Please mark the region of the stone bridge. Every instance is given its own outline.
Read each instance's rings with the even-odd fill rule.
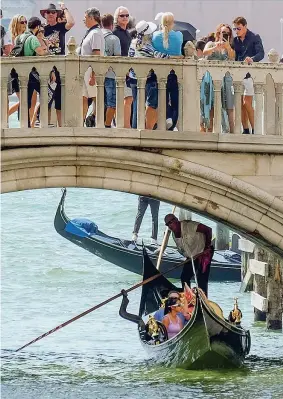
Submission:
[[[65,57],[36,57],[19,60],[3,60],[2,65],[2,85],[1,90],[2,110],[2,193],[53,187],[87,187],[122,191],[150,196],[184,207],[225,224],[249,239],[282,256],[283,250],[283,66],[268,64],[246,66],[235,63],[208,63],[188,59],[168,60],[130,60],[126,58],[80,57],[70,54]],[[47,91],[48,73],[55,64],[62,75],[63,128],[48,128]],[[82,81],[84,72],[90,63],[96,73],[97,85],[96,117],[97,123],[95,128],[84,128],[82,118]],[[200,83],[203,75],[208,69],[213,78],[215,94],[215,115],[213,133],[200,133]],[[125,75],[132,65],[138,77],[138,129],[124,129],[123,96]],[[225,134],[221,133],[221,79],[227,71],[232,75],[235,89],[235,134]],[[248,71],[253,76],[255,87],[255,135],[241,135],[241,97],[243,90],[241,81]],[[36,66],[41,78],[40,111],[41,128],[27,129],[27,76],[32,66]],[[153,67],[158,76],[159,88],[158,130],[145,130],[145,83],[147,72]],[[20,108],[20,128],[9,127],[7,115],[7,76],[15,63],[21,85]],[[166,131],[166,78],[171,69],[175,70],[179,83],[179,110],[178,131]],[[117,91],[116,128],[104,129],[104,74],[111,65],[116,74]]]

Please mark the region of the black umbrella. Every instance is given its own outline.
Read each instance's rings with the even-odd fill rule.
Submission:
[[[196,40],[196,33],[197,29],[192,25],[190,23],[179,21],[175,21],[174,30],[175,31],[181,31],[183,35],[183,41],[186,42]]]

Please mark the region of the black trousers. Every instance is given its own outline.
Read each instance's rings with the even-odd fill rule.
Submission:
[[[157,200],[143,196],[139,196],[138,209],[137,215],[135,220],[134,229],[133,233],[134,233],[138,234],[144,215],[148,206],[149,204],[150,206],[152,218],[152,237],[150,238],[157,240],[158,230],[158,218],[160,202],[161,201]]]
[[[208,296],[208,283],[210,271],[210,267],[211,263],[207,266],[206,270],[203,274],[202,270],[202,266],[198,259],[195,259],[194,262],[198,287],[202,289],[204,293]],[[194,274],[191,260],[189,260],[184,264],[183,269],[181,276],[181,281],[184,289],[184,285],[185,281],[190,287],[191,285],[191,280],[194,276]]]

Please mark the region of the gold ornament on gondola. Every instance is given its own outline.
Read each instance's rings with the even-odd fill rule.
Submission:
[[[230,312],[229,316],[229,320],[230,322],[235,324],[239,324],[241,323],[242,313],[238,306],[238,299],[236,296],[234,299],[235,301],[233,310]]]
[[[152,337],[154,338],[159,335],[159,329],[158,324],[154,317],[151,315],[149,315],[149,319],[147,325],[148,323],[148,331],[151,336]]]

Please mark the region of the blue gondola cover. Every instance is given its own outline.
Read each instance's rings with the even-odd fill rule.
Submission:
[[[90,235],[97,234],[98,230],[98,226],[93,222],[92,221],[85,218],[78,218],[72,220],[68,222],[65,228],[65,231],[78,236],[82,237],[86,237]]]

